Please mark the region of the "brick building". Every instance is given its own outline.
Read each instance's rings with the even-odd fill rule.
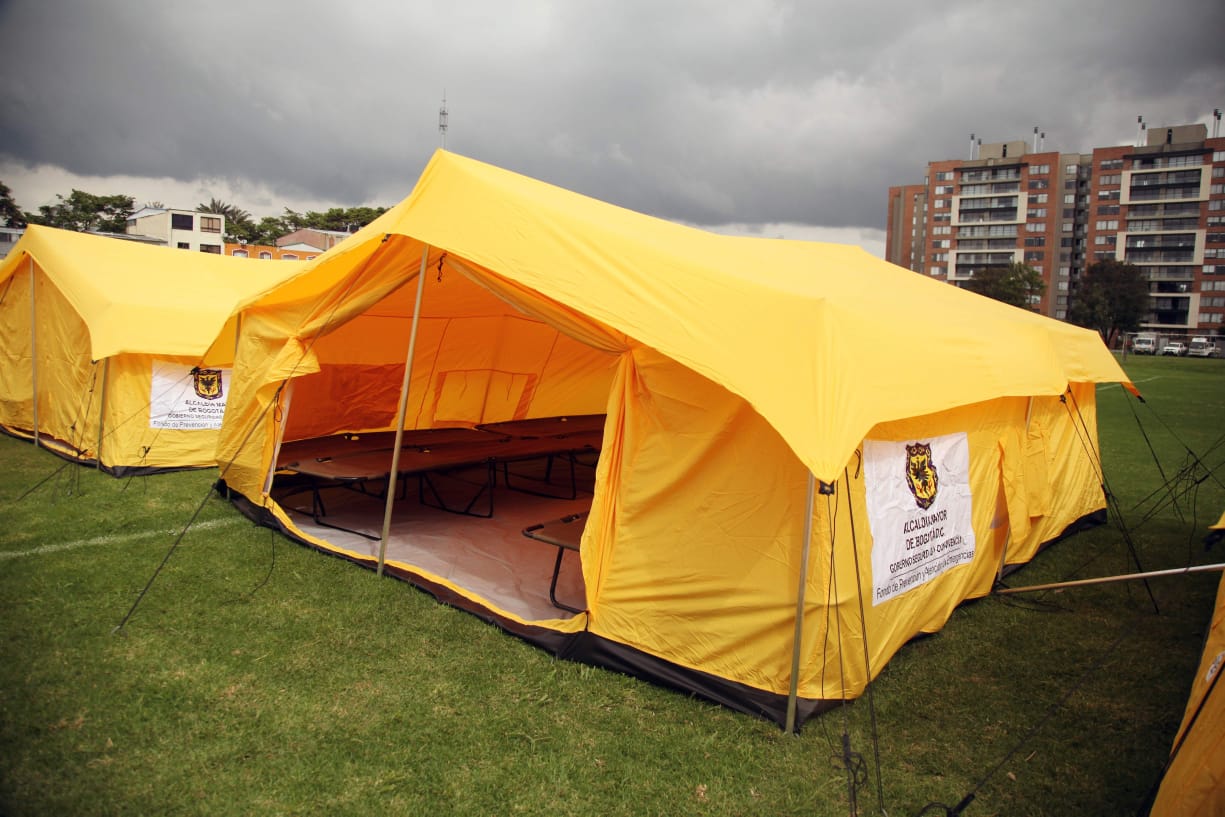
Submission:
[[[1149,128],[1137,145],[1101,147],[1083,155],[1043,151],[1039,139],[981,145],[971,140],[970,159],[930,161],[924,184],[890,187],[885,258],[893,263],[962,286],[979,270],[1021,261],[1041,273],[1048,288],[1034,310],[1063,320],[1078,280],[1093,262],[1109,257],[1138,266],[1150,283],[1150,308],[1144,328],[1168,334],[1220,334],[1225,306],[1225,138],[1208,138],[1205,124]]]

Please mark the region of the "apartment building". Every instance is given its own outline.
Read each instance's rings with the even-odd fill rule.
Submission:
[[[127,217],[126,230],[127,235],[159,240],[169,247],[220,254],[224,243],[225,219],[224,215],[166,208],[144,207]]]
[[[1175,334],[1219,334],[1225,305],[1225,138],[1208,138],[1205,124],[1147,128],[1139,144],[1096,148],[1084,155],[1044,151],[1036,133],[1033,140],[980,145],[971,139],[969,159],[930,162],[924,184],[890,187],[885,258],[894,263],[956,285],[964,285],[977,271],[1021,261],[1041,273],[1048,289],[1033,309],[1064,320],[1079,279],[1093,262],[1109,257],[1138,266],[1150,283],[1150,310],[1144,328]]]

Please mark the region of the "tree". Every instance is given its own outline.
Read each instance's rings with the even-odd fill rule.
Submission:
[[[122,195],[101,196],[74,189],[68,199],[57,193],[58,202],[53,205],[43,205],[39,207],[39,214],[24,213],[28,223],[55,227],[82,232],[91,231],[125,233],[127,219],[134,209],[134,197]]]
[[[989,267],[976,271],[973,277],[966,283],[966,288],[981,295],[1028,310],[1033,310],[1032,302],[1036,298],[1040,298],[1045,291],[1046,286],[1040,273],[1023,263],[1013,262],[1006,267]]]
[[[207,204],[203,203],[197,204],[196,212],[222,215],[226,217],[228,221],[243,222],[250,221],[252,217],[249,212],[234,205],[212,197]]]
[[[282,219],[290,231],[304,228],[348,232],[352,232],[366,225],[384,213],[387,208],[356,207],[348,208],[335,207],[323,213],[315,211],[300,213],[286,208]]]
[[[0,226],[21,228],[26,226],[26,219],[12,196],[11,189],[0,181]]]
[[[1136,331],[1149,311],[1149,285],[1139,268],[1131,264],[1112,259],[1095,262],[1088,267],[1068,311],[1068,320],[1077,325],[1097,330],[1108,347],[1112,348],[1120,333]]]

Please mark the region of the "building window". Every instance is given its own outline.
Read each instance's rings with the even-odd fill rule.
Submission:
[[[246,250],[236,249],[232,251],[232,256],[237,257],[245,258],[249,257],[249,253]]]
[[[945,268],[937,266],[929,267],[929,275],[934,276],[939,276],[945,274]]]
[[[1033,197],[1034,202],[1038,204],[1046,204],[1048,200],[1048,194],[1042,193],[1043,194],[1038,194]]]
[[[1117,230],[1119,225],[1118,220],[1101,220],[1096,222],[1095,229],[1098,230]]]
[[[282,260],[298,260],[298,255],[291,253],[283,253],[281,257]]]
[[[1063,204],[1074,205],[1076,202],[1076,198],[1074,194],[1066,194],[1063,198]]]
[[[208,244],[200,244],[200,250],[201,252],[213,254],[222,254],[222,249],[220,245]]]
[[[176,213],[171,213],[171,225],[172,229],[194,231],[194,218],[192,214]]]
[[[190,249],[190,244],[187,242],[177,242],[177,248],[182,249]]]
[[[944,209],[948,207],[949,203],[948,199],[935,199],[933,203],[933,209]]]
[[[258,257],[262,260],[272,260],[272,254],[267,251],[261,251]]]
[[[951,235],[951,226],[937,226],[932,229],[932,235]]]
[[[1065,167],[1065,175],[1073,175],[1071,176],[1077,175],[1078,165],[1074,164],[1067,164]]]
[[[1025,246],[1045,246],[1045,237],[1043,236],[1025,237],[1024,242]]]
[[[1107,160],[1103,160],[1100,164],[1100,169],[1104,171],[1109,170],[1121,169],[1123,165],[1122,159],[1109,159]]]
[[[1050,166],[1046,164],[1034,165],[1030,167],[1030,171],[1031,175],[1045,175],[1050,173]]]
[[[945,171],[943,172],[938,172],[936,175],[936,181],[952,181],[954,177],[954,173],[951,171]]]
[[[221,232],[221,218],[213,216],[201,216],[200,221],[200,228],[202,232],[218,233]]]

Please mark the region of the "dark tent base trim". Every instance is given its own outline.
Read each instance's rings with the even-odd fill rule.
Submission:
[[[117,478],[124,478],[182,471],[199,470],[216,467],[212,465],[202,466],[113,466],[103,463],[100,467],[97,459],[78,448],[60,439],[43,434],[38,434],[37,446],[71,463],[99,470]],[[17,439],[35,443],[35,434],[30,430],[0,424],[0,432]]]
[[[1103,508],[1089,513],[1075,520],[1068,525],[1056,536],[1042,543],[1035,553],[1035,556],[1048,548],[1061,541],[1083,531],[1102,526],[1108,522],[1107,510]],[[1001,572],[1001,577],[1006,577],[1026,566],[1029,562],[1005,564]]]

